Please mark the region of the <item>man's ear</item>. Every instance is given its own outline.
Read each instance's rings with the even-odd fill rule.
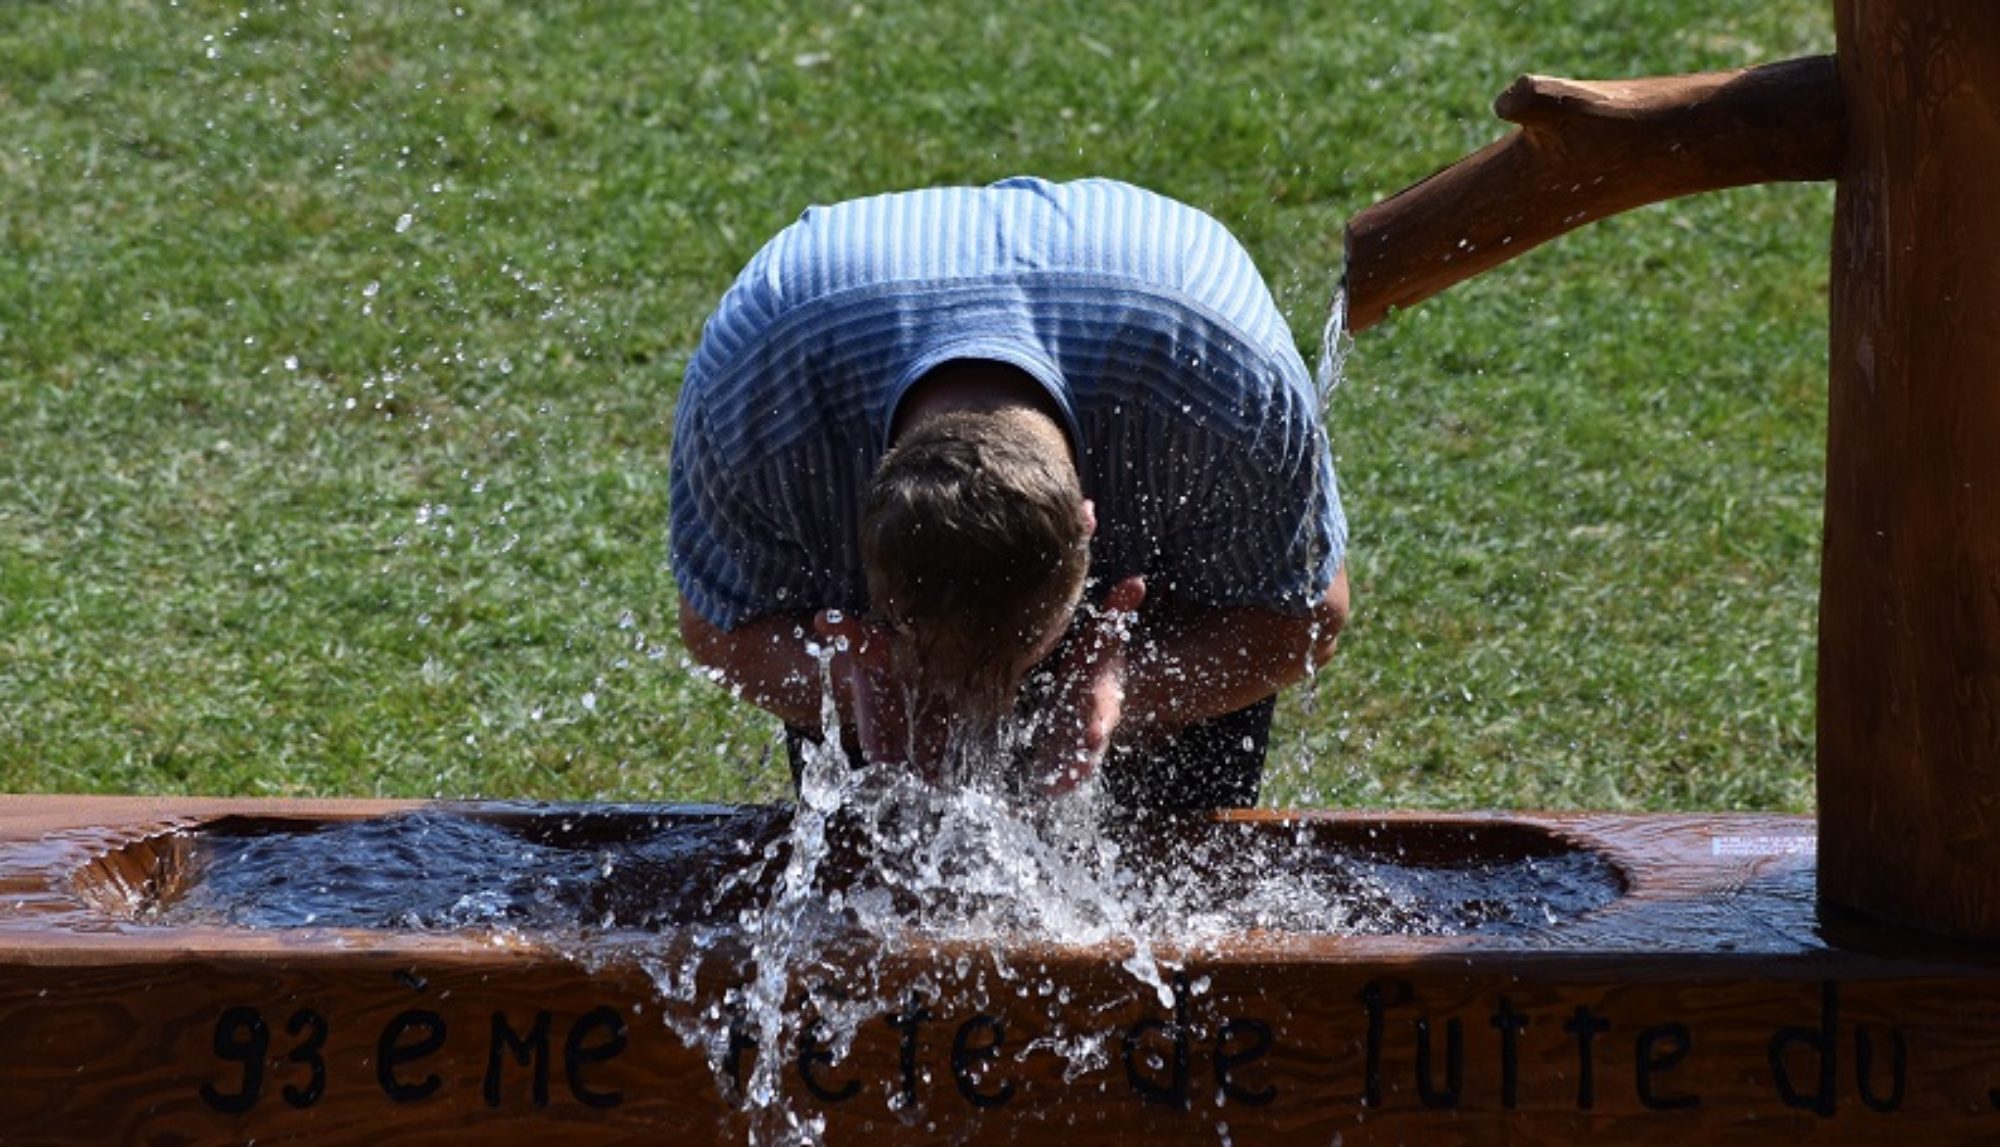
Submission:
[[[1083,530],[1083,534],[1086,539],[1094,537],[1097,525],[1093,501],[1089,499],[1083,499],[1079,508],[1079,517]]]

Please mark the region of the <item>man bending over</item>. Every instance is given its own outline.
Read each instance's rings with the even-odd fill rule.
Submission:
[[[872,763],[898,763],[937,778],[954,731],[995,729],[1024,714],[1023,788],[1059,793],[1095,773],[1125,807],[1240,807],[1256,802],[1275,694],[1328,660],[1348,611],[1344,522],[1314,387],[1289,332],[1246,251],[1208,215],[1124,183],[1012,179],[985,188],[936,188],[812,208],[758,252],[710,317],[679,397],[672,462],[672,548],[684,642],[694,658],[787,725],[797,772],[801,743],[820,737],[822,685],[811,645],[828,643],[842,740]]]

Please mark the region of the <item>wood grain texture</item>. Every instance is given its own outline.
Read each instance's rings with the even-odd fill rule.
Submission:
[[[1819,657],[1818,772],[1823,896],[1854,911],[1951,935],[2000,942],[2000,36],[2000,7],[1987,0],[1842,0],[1836,5],[1841,81],[1846,94],[1849,140],[1837,196],[1831,308],[1831,394]]]
[[[1813,908],[1810,819],[1767,815],[1224,814],[1226,819],[1422,851],[1502,845],[1532,856],[1585,847],[1623,869],[1625,893],[1589,916],[1527,935],[1385,936],[1250,933],[1162,953],[1177,996],[1169,1006],[1120,967],[1130,947],[910,942],[838,950],[788,980],[789,1028],[773,1048],[783,1100],[777,1113],[746,1109],[742,1080],[766,1049],[749,1045],[721,1072],[673,1027],[746,980],[746,966],[709,948],[691,994],[662,993],[647,967],[680,967],[694,941],[678,934],[610,936],[584,961],[564,957],[553,941],[486,933],[149,926],[79,894],[78,876],[107,867],[132,886],[155,882],[175,851],[157,844],[163,827],[192,833],[245,818],[339,820],[412,806],[181,801],[48,803],[0,798],[0,878],[17,896],[0,904],[0,1143],[60,1144],[724,1142],[774,1135],[788,1116],[823,1122],[826,1142],[1393,1143],[1646,1142],[1990,1142],[2000,1126],[2000,956],[1820,916]],[[844,1053],[816,1044],[809,1021],[859,998],[873,999]],[[528,817],[517,807],[464,806],[464,816]]]
[[[1180,982],[1206,984],[1170,1011],[1117,977],[1057,964],[1042,971],[1070,987],[1069,1003],[997,991],[982,999],[937,990],[916,961],[884,975],[920,994],[922,1021],[900,1026],[890,1014],[866,1020],[845,1056],[782,1048],[786,1107],[825,1122],[830,1142],[1013,1141],[1059,1130],[1065,1141],[1215,1143],[1225,1127],[1238,1141],[1331,1143],[1588,1141],[1746,1143],[1816,1138],[1831,1142],[1990,1143],[2000,1127],[1990,1090],[2000,1083],[2000,982],[1947,972],[1880,978],[1782,961],[1621,961],[1475,957],[1384,966],[1332,961],[1252,970],[1215,957],[1188,961]],[[71,973],[0,967],[13,990],[0,1003],[0,1113],[9,1143],[425,1143],[477,1134],[491,1143],[743,1141],[759,1117],[665,1026],[651,984],[628,968],[589,972],[559,963],[509,970],[402,968],[423,984],[321,958],[262,968],[233,961]],[[270,1036],[249,1083],[237,1018],[253,1014]],[[571,1031],[605,1014],[622,1019],[614,1052],[606,1028],[586,1029],[597,1059],[568,1055]],[[1090,1041],[1096,1056],[1068,1059],[1047,1040]],[[519,1058],[497,1029],[535,1047]]]
[[[1345,283],[1349,330],[1359,332],[1383,320],[1392,308],[1408,307],[1575,228],[1619,212],[1674,197],[1753,183],[1828,179],[1838,173],[1844,128],[1837,69],[1832,59],[1819,56],[1724,73],[1589,82],[1525,75],[1496,101],[1496,113],[1522,129],[1355,216],[1347,226]]]

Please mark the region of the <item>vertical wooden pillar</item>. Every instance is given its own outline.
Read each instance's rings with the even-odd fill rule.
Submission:
[[[1832,275],[1830,428],[1819,656],[1818,783],[1821,899],[1832,905],[1942,934],[2000,942],[2000,3],[1995,0],[1836,0],[1839,70],[1847,107],[1848,139],[1838,192]]]

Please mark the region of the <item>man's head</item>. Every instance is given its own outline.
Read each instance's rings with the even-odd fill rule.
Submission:
[[[982,401],[975,385],[972,402],[934,401],[919,405],[917,416],[899,420],[903,427],[870,484],[862,513],[860,545],[873,616],[898,631],[903,672],[975,713],[990,716],[1004,712],[1023,673],[1058,642],[1082,594],[1094,517],[1082,491],[1067,438],[1056,420],[1035,401]]]

